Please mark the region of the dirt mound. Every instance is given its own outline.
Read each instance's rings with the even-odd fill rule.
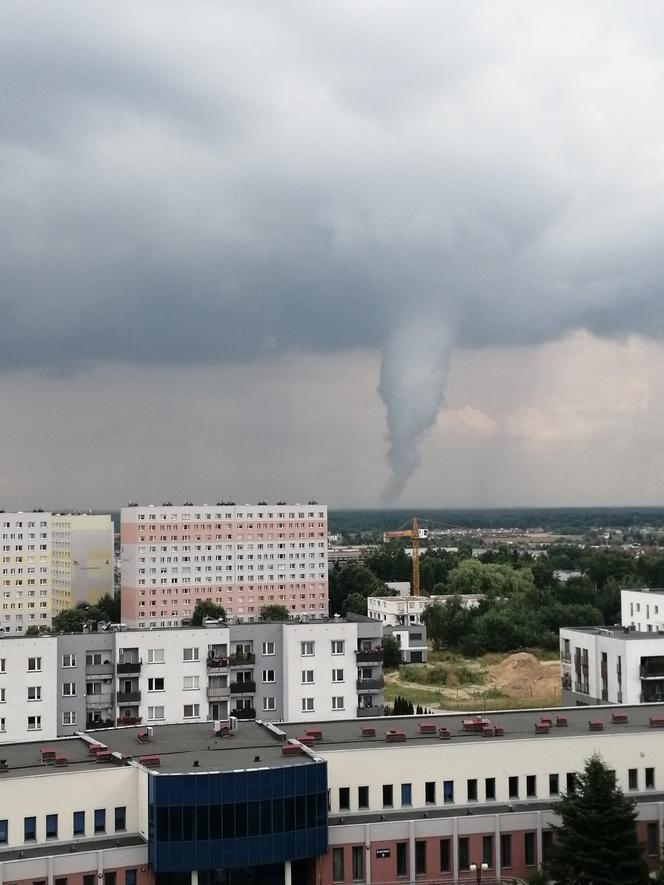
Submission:
[[[553,698],[559,694],[559,666],[557,662],[541,663],[534,655],[524,652],[519,652],[511,655],[499,664],[490,667],[488,671],[491,682],[505,695],[512,698],[524,699],[533,698]]]

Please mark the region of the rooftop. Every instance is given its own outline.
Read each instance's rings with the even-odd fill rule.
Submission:
[[[599,635],[622,640],[664,640],[664,633],[649,631],[639,631],[620,625],[605,627],[583,627],[561,628],[567,632],[577,632],[589,635]]]

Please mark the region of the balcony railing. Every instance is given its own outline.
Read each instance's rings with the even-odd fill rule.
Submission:
[[[230,689],[229,686],[218,687],[214,687],[208,686],[207,691],[207,698],[210,700],[216,700],[228,698],[230,693]]]
[[[240,652],[231,655],[229,659],[229,663],[231,667],[236,667],[255,664],[255,653]]]
[[[376,717],[384,715],[384,708],[382,705],[380,705],[369,707],[357,707],[357,717],[359,718]]]
[[[138,690],[134,691],[126,692],[118,692],[116,696],[117,700],[117,704],[128,704],[139,703],[141,698],[141,692]]]
[[[243,682],[234,682],[230,684],[230,694],[251,694],[255,693],[255,681],[245,681]]]
[[[207,658],[207,668],[209,672],[214,672],[221,669],[228,668],[229,664],[229,659],[226,657],[217,657],[213,658]]]
[[[114,700],[112,694],[95,694],[93,695],[86,695],[85,703],[88,710],[95,710],[110,709],[114,707]]]
[[[645,664],[640,667],[640,679],[664,679],[664,665],[658,663],[656,664]]]
[[[383,658],[383,648],[376,648],[374,649],[358,649],[356,652],[356,660],[358,663],[365,662],[382,662]]]
[[[256,717],[256,712],[254,708],[246,708],[244,709],[236,709],[232,710],[230,715],[242,720],[255,719]]]
[[[141,669],[141,660],[133,662],[119,662],[117,665],[117,674],[127,674],[140,673]]]
[[[571,663],[572,659],[571,654],[562,652],[560,658],[562,662]]]
[[[93,676],[112,675],[114,671],[114,664],[110,661],[106,663],[86,665],[86,676]]]
[[[141,724],[142,719],[138,716],[122,716],[117,719],[117,725],[120,726],[136,725]]]
[[[370,678],[366,679],[358,678],[356,684],[358,691],[373,691],[382,689],[384,686],[384,679],[382,676],[378,678]]]

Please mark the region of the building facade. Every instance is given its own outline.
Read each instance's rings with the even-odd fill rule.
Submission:
[[[462,606],[466,608],[476,608],[484,597],[480,594],[462,594],[455,597],[441,595],[425,597],[421,596],[367,597],[367,615],[371,618],[390,626],[421,625],[423,613],[429,605],[444,604],[450,599],[457,598],[461,601]]]
[[[48,742],[22,742],[3,746],[0,781],[0,879],[3,883],[59,885],[133,885],[259,885],[372,885],[392,883],[457,885],[477,881],[471,864],[487,864],[484,882],[509,882],[527,878],[539,869],[553,841],[554,806],[592,754],[599,753],[625,793],[636,802],[639,835],[651,870],[658,869],[664,814],[664,776],[660,748],[664,706],[496,712],[476,730],[476,720],[459,715],[399,717],[383,720],[284,723],[241,722],[224,735],[212,723],[115,728]],[[546,712],[551,726],[540,729]]]
[[[135,506],[122,508],[121,515],[122,620],[127,626],[153,628],[177,626],[192,616],[197,601],[209,600],[224,607],[228,616],[244,621],[258,621],[262,607],[282,604],[293,615],[322,618],[328,615],[327,507],[313,502],[306,505],[192,505],[151,507]]]
[[[664,633],[664,589],[646,589],[642,590],[621,590],[621,624],[635,629],[640,632],[655,632]]]
[[[34,512],[0,513],[0,529],[2,549],[2,606],[0,632],[22,635],[29,628],[50,627],[54,616],[80,601],[90,601],[113,589],[113,536],[110,516],[86,517],[38,511]],[[110,584],[98,576],[110,574]],[[94,526],[85,520],[94,520]]]
[[[355,620],[224,624],[156,630],[128,630],[0,639],[0,743],[28,739],[36,733],[44,739],[74,734],[85,729],[135,724],[156,725],[219,720],[259,718],[268,721],[330,719],[383,715],[382,625],[360,617]]]

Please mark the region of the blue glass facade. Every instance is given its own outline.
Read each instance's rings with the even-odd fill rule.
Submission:
[[[276,863],[321,855],[327,851],[327,765],[323,762],[253,770],[214,773],[158,774],[149,776],[149,858],[151,867],[156,873],[198,870],[217,870]]]

